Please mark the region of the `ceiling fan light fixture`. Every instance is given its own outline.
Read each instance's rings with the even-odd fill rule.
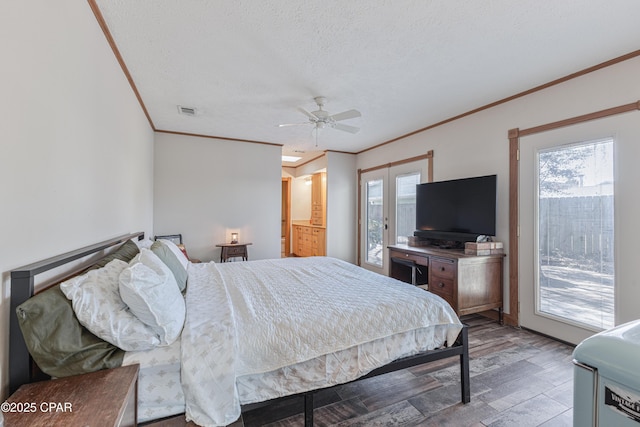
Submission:
[[[313,98],[318,107],[318,110],[310,112],[303,108],[299,107],[297,109],[309,118],[307,124],[313,125],[313,131],[315,131],[316,146],[317,146],[318,134],[318,130],[321,129],[330,128],[355,134],[359,131],[358,127],[337,123],[344,120],[361,117],[361,113],[357,110],[353,109],[332,115],[323,109],[326,99],[325,97],[320,96]],[[292,126],[298,125],[300,124],[280,124],[279,127]]]

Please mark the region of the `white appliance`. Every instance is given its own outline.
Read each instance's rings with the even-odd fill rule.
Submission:
[[[599,333],[581,342],[573,352],[574,370],[573,423],[574,427],[598,426],[603,427],[615,426],[620,427],[640,427],[640,320],[636,320]]]

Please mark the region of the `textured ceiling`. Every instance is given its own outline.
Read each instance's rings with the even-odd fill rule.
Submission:
[[[260,0],[95,0],[156,129],[283,144],[283,152],[325,150],[356,152],[625,54],[640,49],[640,0],[439,0]],[[320,95],[328,98],[324,109],[333,114],[355,107],[363,116],[341,122],[362,128],[356,135],[327,128],[318,133],[317,148],[311,125],[278,127],[281,123],[303,123],[308,119],[297,109],[316,110],[313,98]],[[199,110],[194,118],[178,114],[177,104]]]

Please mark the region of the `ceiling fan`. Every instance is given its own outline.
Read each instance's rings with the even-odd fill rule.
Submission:
[[[353,109],[332,115],[322,109],[326,102],[326,98],[321,96],[313,98],[318,107],[318,110],[310,112],[302,108],[297,108],[309,118],[308,122],[302,123],[280,124],[279,127],[302,125],[306,125],[310,124],[314,125],[314,130],[324,129],[325,128],[331,128],[355,134],[359,131],[358,127],[348,125],[337,122],[353,118],[360,117],[361,113],[357,110]]]

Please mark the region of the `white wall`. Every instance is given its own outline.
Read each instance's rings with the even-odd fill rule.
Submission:
[[[291,183],[291,215],[292,221],[310,221],[312,213],[311,206],[312,206],[311,191],[312,187],[311,182],[311,176],[308,175],[303,177],[293,177]]]
[[[354,220],[356,216],[357,184],[356,156],[351,154],[332,152],[327,152],[327,243],[327,256],[339,258],[352,263],[356,263],[356,228]]]
[[[281,147],[278,146],[163,133],[156,133],[155,144],[154,213],[154,234],[182,233],[185,246],[190,256],[204,261],[219,260],[220,250],[214,244],[229,242],[231,231],[238,231],[240,241],[253,243],[248,249],[250,259],[280,258],[281,200]]]
[[[290,213],[292,221],[310,221],[311,215],[311,185],[310,176],[297,177],[295,174],[296,173],[295,168],[283,168],[282,176],[291,178],[291,200]]]
[[[497,240],[504,242],[507,255],[509,255],[508,228],[509,223],[508,212],[509,147],[507,133],[512,128],[527,128],[581,115],[640,100],[640,58],[635,58],[489,109],[360,154],[357,159],[357,168],[365,168],[422,154],[429,150],[434,150],[434,181],[491,174],[498,174]],[[617,284],[625,301],[640,301],[640,287],[635,286],[637,275],[632,265],[617,265]],[[640,236],[635,224],[630,221],[616,224],[623,240],[617,243],[618,251],[625,253],[627,258],[632,254],[639,255],[640,247],[635,243]],[[637,171],[626,169],[627,176],[619,176],[620,181],[640,182]],[[640,316],[640,307],[636,306],[635,310],[626,309],[620,321]],[[505,301],[508,308],[508,260],[505,264]],[[526,259],[519,262],[531,262]],[[639,211],[635,217],[640,218]]]
[[[133,231],[152,232],[153,133],[87,2],[35,0],[27,2],[1,2],[0,10],[0,55],[3,59],[0,69],[0,91],[3,100],[0,104],[0,226],[4,244],[0,246],[0,269],[2,276],[0,307],[0,400],[6,398],[8,379],[8,351],[10,270],[32,262]]]
[[[304,175],[311,175],[314,173],[321,171],[326,171],[327,165],[327,156],[325,155],[315,159],[296,168],[296,176],[300,177]]]

